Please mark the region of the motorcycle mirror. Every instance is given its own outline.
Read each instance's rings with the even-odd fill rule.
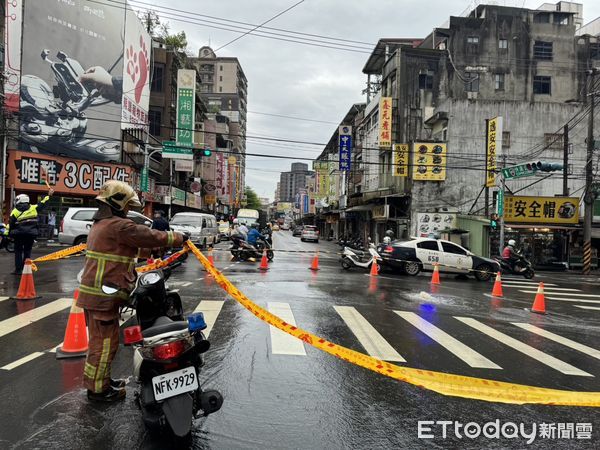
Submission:
[[[119,290],[119,289],[104,285],[102,287],[102,291],[103,293],[108,295],[112,295],[116,294]]]

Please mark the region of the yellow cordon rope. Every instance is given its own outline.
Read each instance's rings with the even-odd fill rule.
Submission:
[[[38,269],[35,263],[51,261],[67,258],[78,253],[85,251],[87,247],[86,243],[67,248],[32,260],[32,270],[37,271]]]
[[[600,392],[581,392],[552,389],[511,383],[398,366],[338,345],[290,324],[257,305],[240,292],[220,271],[210,265],[207,259],[194,244],[188,241],[186,244],[209,274],[213,276],[216,282],[237,301],[261,320],[301,340],[314,347],[346,361],[394,379],[406,382],[444,395],[495,402],[513,404],[535,404],[575,406],[600,407]]]
[[[183,249],[173,254],[168,258],[164,260],[156,260],[154,263],[143,266],[136,268],[138,273],[143,273],[154,270],[158,270],[171,264],[185,254],[189,252],[189,248],[185,247]]]

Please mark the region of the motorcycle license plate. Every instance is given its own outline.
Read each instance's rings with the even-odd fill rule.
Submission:
[[[196,371],[194,367],[190,367],[158,376],[152,378],[152,383],[156,401],[159,401],[198,389],[198,381]]]

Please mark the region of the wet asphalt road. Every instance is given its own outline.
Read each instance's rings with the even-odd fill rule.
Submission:
[[[438,371],[553,388],[581,391],[600,391],[600,337],[600,308],[600,300],[600,291],[596,279],[580,280],[560,274],[543,274],[540,278],[547,282],[547,316],[529,313],[534,294],[535,285],[512,279],[504,286],[505,299],[490,299],[491,285],[444,274],[438,292],[431,292],[428,275],[410,277],[384,273],[373,282],[361,269],[343,272],[334,253],[340,249],[331,242],[302,243],[285,230],[275,234],[275,248],[309,251],[305,253],[277,253],[268,273],[258,273],[258,263],[231,263],[227,243],[217,245],[216,265],[246,296],[277,314],[292,315],[297,325],[334,342],[362,352],[382,355],[396,364]],[[526,448],[526,439],[456,438],[452,432],[444,440],[441,428],[434,428],[435,439],[418,439],[418,421],[502,422],[523,422],[529,431],[534,423],[592,423],[592,440],[538,437],[529,448],[598,448],[600,417],[598,409],[510,405],[447,397],[367,371],[290,338],[280,336],[229,297],[202,270],[192,256],[170,279],[171,288],[180,290],[186,312],[211,309],[216,320],[208,338],[212,343],[201,375],[205,387],[218,389],[226,397],[222,410],[212,416],[194,421],[194,448],[244,448]],[[41,265],[34,278],[40,299],[21,303],[0,296],[0,422],[0,448],[170,448],[171,442],[147,434],[133,400],[133,386],[128,386],[128,398],[120,404],[108,406],[88,404],[81,386],[83,360],[57,361],[50,350],[62,342],[70,303],[66,299],[71,298],[82,259],[75,258]],[[122,347],[113,366],[113,376],[127,377],[131,372],[131,349]],[[0,295],[9,296],[16,292],[18,279],[0,275]],[[321,250],[319,272],[308,271],[315,249]],[[12,268],[11,255],[1,253],[0,264],[8,273]],[[528,324],[553,333],[554,340],[525,328]],[[50,253],[54,248],[38,248],[34,256]]]

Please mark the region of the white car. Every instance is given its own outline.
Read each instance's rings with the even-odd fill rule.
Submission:
[[[87,241],[87,237],[91,228],[93,223],[92,219],[98,208],[82,207],[70,207],[67,211],[60,224],[58,239],[60,243],[70,245],[78,245]],[[138,224],[140,224],[151,227],[153,221],[149,218],[135,211],[130,211],[127,216]]]
[[[389,245],[383,244],[378,245],[378,252],[382,258],[383,265],[398,269],[409,275],[415,276],[422,270],[433,270],[434,264],[439,264],[438,269],[442,272],[465,274],[473,274],[479,281],[487,281],[494,274],[500,270],[499,264],[495,260],[478,256],[466,249],[452,242],[444,240],[427,238],[417,238],[407,241],[396,241]]]
[[[309,241],[313,241],[318,243],[319,239],[319,231],[318,231],[316,226],[308,225],[304,225],[301,234],[301,240],[302,242]]]

